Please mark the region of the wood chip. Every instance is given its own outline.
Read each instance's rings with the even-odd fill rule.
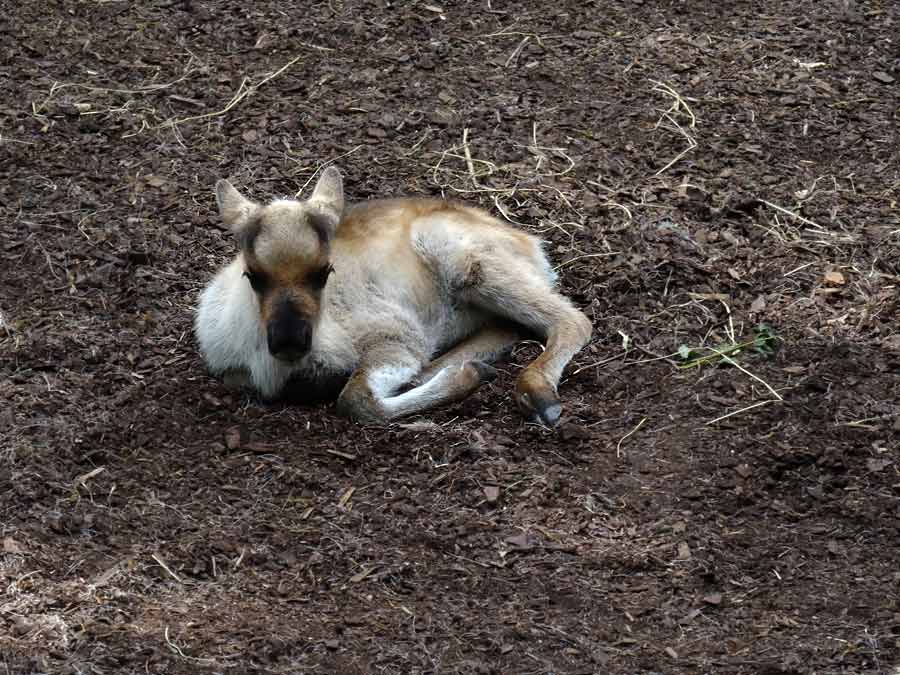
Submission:
[[[845,285],[845,279],[844,275],[840,272],[836,271],[830,271],[825,273],[824,278],[825,282],[834,285]]]
[[[896,79],[884,71],[876,71],[872,73],[872,78],[881,83],[886,84],[892,84]]]
[[[492,504],[497,502],[499,498],[500,494],[500,488],[497,486],[485,486],[483,489],[484,494],[487,502]]]
[[[680,619],[679,618],[679,623],[684,625],[688,624],[694,620],[698,616],[702,613],[702,609],[694,608],[686,615]]]
[[[527,533],[523,533],[507,538],[506,541],[512,547],[517,550],[521,550],[524,551],[534,549],[534,543],[530,539]]]
[[[357,459],[357,455],[352,454],[330,449],[329,448],[326,452],[333,455],[352,461]]]
[[[412,431],[441,431],[441,426],[431,421],[421,421],[417,422],[398,424],[397,426],[404,429]]]
[[[702,599],[704,603],[711,605],[717,606],[722,603],[723,597],[720,593],[715,593],[704,596]]]
[[[688,296],[693,299],[700,300],[720,301],[729,302],[732,300],[729,295],[721,293],[702,293],[688,292]]]
[[[24,549],[22,547],[19,543],[10,537],[3,538],[2,549],[3,553],[20,554],[24,553]]]
[[[678,545],[678,560],[688,560],[692,558],[691,550],[687,542],[680,542]]]
[[[155,554],[151,554],[151,558],[156,562],[174,579],[179,583],[183,583],[179,576],[174,572],[162,558],[159,554],[153,553]]]
[[[344,508],[352,496],[355,491],[356,487],[350,486],[342,495],[339,500],[338,505],[339,507]]]
[[[75,482],[76,485],[81,485],[87,487],[86,482],[90,479],[96,476],[105,471],[105,467],[100,466],[96,468],[91,471],[76,477]]]
[[[377,568],[376,564],[365,567],[359,572],[351,577],[349,581],[352,583],[358,583],[362,581],[372,574]]]
[[[666,647],[665,650],[666,654],[672,658],[673,659],[678,659],[678,655],[676,651],[672,648],[670,647]]]
[[[226,430],[224,437],[226,447],[230,450],[235,450],[242,446],[242,435],[240,427],[233,427]]]
[[[199,100],[178,95],[173,94],[168,96],[171,100],[195,106],[201,108],[205,107],[205,103]]]
[[[866,463],[867,469],[871,472],[880,472],[892,464],[892,460],[888,458],[869,458]]]

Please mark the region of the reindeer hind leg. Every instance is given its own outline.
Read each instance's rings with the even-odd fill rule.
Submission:
[[[363,363],[351,377],[338,397],[338,410],[348,416],[363,422],[385,422],[461,400],[469,396],[483,383],[492,379],[496,373],[493,368],[479,361],[465,361],[461,363],[447,363],[422,384],[399,394],[395,393],[404,385],[414,380],[421,369],[421,361],[401,346],[381,349],[365,358]]]
[[[533,261],[524,262],[521,256],[505,260],[502,254],[480,264],[479,283],[464,289],[465,300],[496,315],[515,322],[536,333],[546,344],[545,351],[521,373],[516,384],[516,400],[525,417],[552,427],[558,422],[562,409],[557,393],[557,387],[564,368],[574,355],[590,341],[592,326],[590,320],[567,299],[556,291],[545,272],[546,260],[542,254]]]
[[[461,366],[468,362],[478,362],[484,365],[485,372],[488,372],[489,364],[504,360],[513,346],[522,339],[519,333],[510,323],[498,321],[479,330],[434,360],[425,367],[417,379],[419,383],[425,383],[446,367],[453,365]]]

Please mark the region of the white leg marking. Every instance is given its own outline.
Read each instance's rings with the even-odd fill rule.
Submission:
[[[370,371],[368,379],[369,388],[376,399],[381,400],[386,399],[401,386],[411,380],[418,372],[420,368],[399,364],[386,364]]]
[[[442,369],[425,383],[399,395],[382,399],[381,403],[387,412],[392,416],[398,416],[413,413],[430,407],[447,399],[452,382],[457,375],[457,371],[462,370],[466,365],[450,365]]]

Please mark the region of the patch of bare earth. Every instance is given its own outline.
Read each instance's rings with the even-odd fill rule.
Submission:
[[[757,674],[896,673],[900,638],[900,338],[898,316],[900,160],[896,42],[900,9],[892,2],[590,2],[450,3],[332,2],[311,4],[188,1],[6,3],[0,25],[0,583],[0,667],[8,673],[700,673]],[[215,213],[212,185],[223,176],[260,198],[298,193],[328,161],[342,166],[352,200],[406,193],[466,199],[545,237],[565,290],[595,321],[595,341],[575,359],[560,389],[567,415],[556,431],[523,424],[509,395],[515,375],[538,349],[524,344],[496,381],[462,404],[388,428],[355,426],[325,407],[267,405],[230,393],[204,373],[190,331],[195,293],[234,250]]]

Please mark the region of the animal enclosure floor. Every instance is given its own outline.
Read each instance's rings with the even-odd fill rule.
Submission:
[[[900,126],[897,2],[735,1],[320,2],[158,0],[149,2],[5,2],[0,42],[0,673],[673,674],[777,675],[895,673],[900,661],[900,311]],[[227,390],[205,374],[190,330],[195,294],[235,249],[215,210],[213,184],[222,176],[258,199],[295,194],[330,160],[342,167],[351,201],[402,194],[463,198],[545,237],[564,290],[594,320],[595,338],[574,360],[560,389],[565,419],[554,431],[522,423],[510,394],[516,375],[540,347],[524,343],[493,382],[459,405],[389,427],[361,427],[336,416],[332,406],[266,405]]]

